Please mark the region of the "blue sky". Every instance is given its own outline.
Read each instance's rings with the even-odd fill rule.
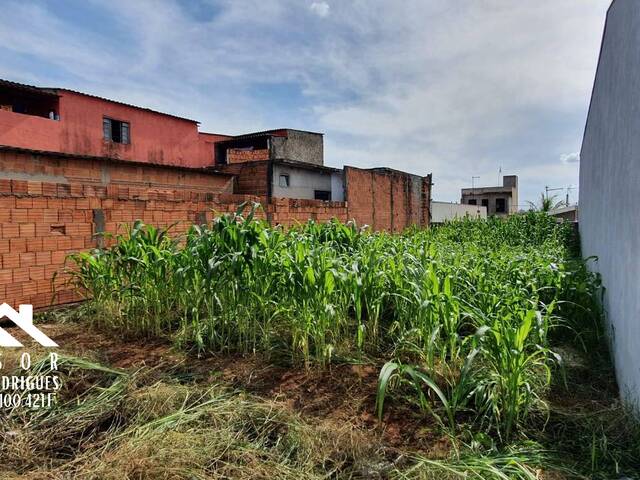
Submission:
[[[496,185],[499,171],[520,176],[520,203],[535,199],[545,187],[577,187],[580,146],[608,0],[246,0],[26,1],[0,0],[0,77],[39,85],[71,88],[200,120],[202,131],[234,134],[270,128],[288,127],[325,132],[325,160],[328,165],[387,166],[423,175],[434,172],[434,199],[458,201],[460,189],[471,185],[471,176],[481,176],[476,185]]]

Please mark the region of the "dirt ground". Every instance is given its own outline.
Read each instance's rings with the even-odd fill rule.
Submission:
[[[167,340],[118,338],[112,333],[93,330],[85,325],[69,323],[45,323],[37,326],[46,334],[60,344],[59,352],[94,359],[113,367],[134,371],[142,368],[158,370],[189,382],[201,384],[222,384],[273,401],[302,416],[306,421],[327,426],[349,424],[356,430],[384,448],[408,450],[428,454],[430,458],[446,457],[450,451],[449,439],[432,420],[419,414],[411,405],[396,403],[391,399],[385,403],[385,413],[382,423],[375,416],[375,400],[378,376],[382,364],[336,364],[322,369],[315,367],[310,369],[275,364],[255,355],[244,356],[231,354],[200,357],[179,351]]]

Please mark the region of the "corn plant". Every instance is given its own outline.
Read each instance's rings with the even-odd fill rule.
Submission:
[[[571,229],[542,214],[530,213],[505,219],[462,220],[429,230],[412,229],[397,235],[360,229],[354,224],[308,222],[288,229],[274,228],[256,217],[256,206],[242,205],[237,212],[216,218],[208,225],[193,226],[183,238],[171,237],[170,231],[136,223],[110,247],[73,256],[72,280],[94,306],[102,325],[136,335],[170,337],[184,348],[195,348],[199,353],[216,352],[260,353],[289,359],[294,364],[323,367],[339,358],[367,357],[386,364],[380,379],[378,414],[397,385],[409,383],[420,408],[447,418],[444,423],[452,427],[461,413],[477,427],[495,431],[503,440],[513,437],[534,411],[543,408],[543,398],[560,363],[552,348],[553,337],[566,332],[578,332],[580,322],[599,323],[601,314],[596,297],[601,284],[575,255]]]

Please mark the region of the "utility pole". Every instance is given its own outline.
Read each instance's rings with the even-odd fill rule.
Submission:
[[[569,200],[569,196],[571,189],[572,191],[574,187],[570,186],[572,185],[569,185],[566,190],[567,190],[566,197],[566,205],[567,207],[570,206]]]
[[[563,190],[565,189],[561,187],[557,188],[550,188],[549,186],[545,186],[545,196],[548,200],[549,196],[549,192],[552,191],[556,191]]]
[[[479,176],[472,176],[472,189],[474,196],[475,194],[475,179],[479,179],[481,177]]]

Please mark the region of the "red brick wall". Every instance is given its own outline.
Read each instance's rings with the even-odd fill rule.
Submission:
[[[269,150],[267,149],[248,150],[232,149],[228,149],[226,152],[226,159],[229,164],[238,163],[257,161],[264,161],[269,160]]]
[[[270,170],[271,166],[270,162],[260,161],[255,162],[239,163],[224,165],[219,165],[215,168],[222,172],[236,175],[234,192],[240,194],[249,194],[265,196],[269,196]]]
[[[12,178],[53,183],[79,183],[104,187],[108,185],[126,187],[136,190],[140,188],[144,190],[151,188],[159,191],[183,189],[199,191],[233,192],[233,180],[232,176],[216,174],[203,169],[159,166],[124,161],[120,162],[112,160],[29,152],[0,146],[0,178]]]
[[[202,221],[204,215],[209,222],[216,213],[235,212],[242,202],[262,202],[263,208],[257,216],[269,216],[274,224],[289,225],[306,222],[310,218],[325,222],[334,217],[346,221],[346,207],[344,202],[327,202],[308,200],[274,199],[269,203],[265,197],[186,191],[160,192],[150,191],[133,195],[129,189],[73,184],[61,184],[0,179],[0,300],[14,306],[28,302],[38,308],[80,300],[67,284],[68,278],[63,272],[66,258],[69,254],[97,247],[95,212],[101,210],[104,217],[104,231],[113,234],[123,232],[124,226],[139,219],[148,224],[161,227],[172,225],[172,233],[177,234],[185,232],[191,224]],[[54,285],[57,293],[53,299]]]
[[[268,215],[271,225],[279,225],[290,226],[299,223],[305,223],[311,219],[321,223],[329,221],[334,218],[343,222],[347,222],[347,207],[345,202],[337,202],[301,199],[272,198],[267,208]]]
[[[64,273],[65,258],[70,254],[99,246],[95,234],[100,223],[95,214],[103,214],[104,231],[113,234],[139,219],[146,223],[162,227],[173,225],[172,231],[176,234],[186,231],[191,224],[212,219],[214,213],[234,212],[242,202],[260,202],[264,208],[257,214],[277,224],[288,226],[311,218],[324,222],[334,217],[346,220],[345,202],[325,202],[312,200],[268,199],[264,196],[253,196],[225,193],[230,187],[230,177],[175,168],[146,166],[29,154],[22,152],[0,151],[0,301],[15,306],[27,302],[38,308],[80,300],[66,283],[68,279]]]
[[[426,226],[430,225],[430,216],[429,212],[430,200],[431,176],[421,177],[397,171],[386,169],[374,169],[368,170],[351,167],[345,167],[345,185],[346,199],[348,207],[347,218],[355,220],[360,225],[370,225],[372,229],[399,232],[411,225]]]
[[[409,224],[429,225],[430,177],[421,178],[399,173],[384,173],[347,167],[345,171],[347,202],[325,202],[316,200],[268,199],[266,195],[254,196],[227,193],[231,185],[230,177],[184,169],[32,154],[0,149],[0,301],[15,306],[28,302],[39,308],[71,302],[80,299],[69,287],[64,272],[65,259],[69,254],[99,246],[95,234],[100,225],[99,216],[104,217],[104,231],[114,234],[136,220],[162,227],[174,224],[173,232],[177,234],[185,231],[192,223],[211,220],[214,213],[234,212],[242,202],[255,201],[263,204],[261,214],[274,225],[288,226],[312,219],[322,222],[335,218],[345,221],[353,218],[361,225],[368,224],[379,230],[399,231]],[[239,182],[246,191],[267,193],[268,161],[226,166],[240,169]]]

